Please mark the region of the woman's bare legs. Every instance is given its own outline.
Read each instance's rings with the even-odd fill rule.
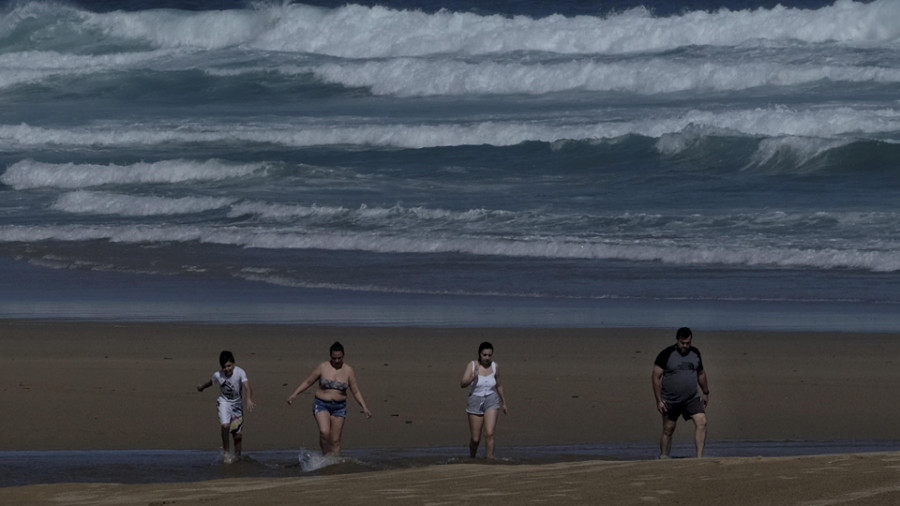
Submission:
[[[326,411],[320,411],[314,414],[319,430],[319,444],[323,455],[327,455],[331,450],[331,427],[330,414]]]
[[[490,459],[494,459],[494,450],[495,442],[494,435],[498,417],[499,409],[492,409],[485,412],[484,419],[484,432],[486,452],[485,458]]]
[[[341,449],[341,443],[342,429],[345,421],[345,417],[330,416],[331,430],[330,432],[331,436],[330,444],[331,446],[330,453],[336,456],[340,455]]]
[[[344,417],[331,416],[328,411],[319,411],[315,416],[319,430],[319,437],[320,447],[323,455],[328,455],[330,454],[339,455],[340,451],[342,430],[345,419]]]
[[[480,441],[484,419],[483,415],[477,415],[469,413],[468,418],[471,436],[469,445],[470,455],[471,458],[475,458]]]
[[[485,441],[485,445],[486,451],[485,458],[490,459],[494,459],[494,452],[495,442],[494,435],[499,413],[499,409],[490,409],[483,415],[468,414],[471,437],[469,445],[470,457],[475,458],[483,430]]]

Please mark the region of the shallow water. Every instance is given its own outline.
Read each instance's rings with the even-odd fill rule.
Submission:
[[[464,448],[443,447],[410,449],[358,449],[346,451],[340,459],[324,458],[316,452],[303,449],[278,451],[248,452],[242,461],[231,464],[222,464],[221,452],[211,451],[176,450],[66,451],[14,451],[0,452],[0,487],[20,486],[34,484],[77,482],[157,483],[198,481],[227,478],[268,477],[295,477],[332,474],[339,474],[475,462],[484,463],[482,459],[469,459]],[[597,444],[586,445],[531,446],[498,448],[496,465],[544,464],[558,462],[592,460],[639,460],[656,458],[656,444]],[[892,451],[900,450],[900,441],[732,441],[710,442],[705,453],[708,457],[785,456]],[[674,458],[691,457],[693,450],[692,446],[676,445],[672,453]]]

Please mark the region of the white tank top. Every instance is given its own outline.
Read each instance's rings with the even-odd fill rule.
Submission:
[[[476,372],[476,376],[471,386],[470,395],[479,396],[484,397],[494,392],[496,388],[496,379],[497,363],[492,361],[491,368],[492,370],[490,374],[486,376],[477,375],[477,366],[475,362],[473,362],[473,372]]]

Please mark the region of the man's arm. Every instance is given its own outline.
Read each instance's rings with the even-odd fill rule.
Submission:
[[[704,403],[704,405],[708,405],[709,399],[709,390],[707,376],[705,370],[701,370],[698,375],[698,383],[700,387],[702,395],[702,399]]]
[[[657,409],[661,414],[665,414],[667,410],[665,403],[662,399],[661,395],[662,385],[662,377],[664,370],[657,365],[654,365],[651,377],[652,386],[657,407]]]

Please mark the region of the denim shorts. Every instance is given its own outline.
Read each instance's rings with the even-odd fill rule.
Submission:
[[[479,415],[484,415],[485,412],[493,409],[495,410],[500,409],[500,400],[499,396],[495,391],[485,396],[471,395],[468,398],[468,402],[466,412],[470,414]]]
[[[320,399],[316,397],[314,400],[313,412],[316,414],[323,411],[327,411],[331,416],[338,417],[346,417],[347,400],[339,401],[328,401]]]

